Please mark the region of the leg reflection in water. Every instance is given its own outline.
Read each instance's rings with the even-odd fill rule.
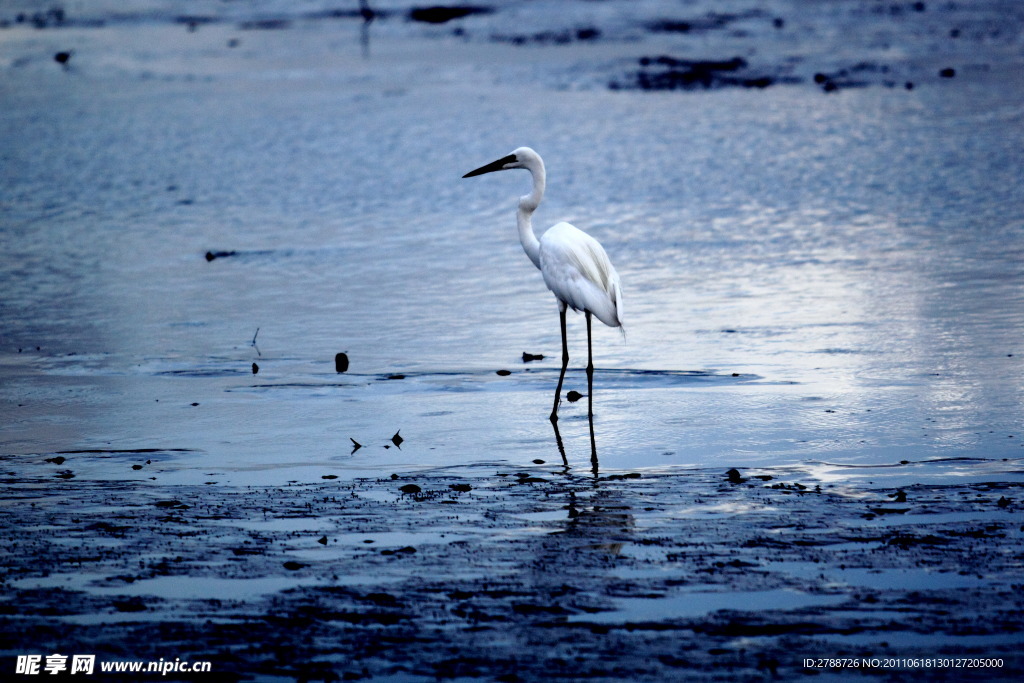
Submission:
[[[592,410],[588,410],[588,418],[591,454],[592,474],[597,478],[599,471],[599,467],[596,444],[593,415]],[[565,449],[557,421],[551,421],[556,441],[556,445],[561,456],[566,474],[570,468]]]

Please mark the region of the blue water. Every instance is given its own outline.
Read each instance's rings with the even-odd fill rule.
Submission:
[[[44,474],[69,468],[78,477],[269,483],[464,465],[561,460],[547,416],[558,369],[559,337],[555,302],[516,241],[514,199],[529,188],[524,172],[462,180],[460,175],[527,143],[545,156],[550,188],[534,224],[569,220],[602,241],[623,279],[627,335],[595,327],[595,433],[601,469],[799,466],[820,477],[861,476],[842,466],[956,460],[974,465],[921,467],[902,476],[1018,478],[1024,440],[1024,209],[1020,149],[1024,148],[1020,79],[978,64],[1014,50],[1020,35],[1012,23],[1000,39],[956,48],[962,78],[927,80],[912,90],[875,84],[826,95],[811,82],[767,88],[676,92],[613,91],[603,86],[626,62],[678,40],[677,52],[721,56],[740,44],[775,58],[804,51],[805,72],[830,38],[823,18],[808,18],[812,39],[770,41],[768,17],[793,8],[772,3],[747,26],[693,37],[630,34],[648,15],[629,16],[623,3],[577,3],[570,19],[604,26],[606,41],[518,46],[490,39],[501,25],[532,33],[509,8],[467,22],[468,36],[392,18],[375,22],[367,59],[358,46],[358,21],[295,21],[287,30],[241,31],[235,21],[273,15],[279,6],[205,25],[193,34],[174,22],[176,3],[155,4],[128,20],[39,30],[13,26],[0,31],[2,175],[0,223],[0,450],[10,471]],[[562,406],[561,433],[572,468],[591,466],[586,401]],[[902,73],[934,73],[918,64],[937,55],[932,33],[902,56],[874,44]],[[585,330],[578,315],[569,326],[572,368],[565,388],[585,391]],[[68,71],[51,62],[51,53],[76,45]],[[334,373],[334,354],[349,354],[350,372]],[[524,365],[522,352],[545,354],[545,360]],[[987,25],[980,9],[960,18]],[[235,252],[208,262],[206,251]],[[64,450],[68,463],[44,463]],[[890,30],[916,35],[908,23]]]

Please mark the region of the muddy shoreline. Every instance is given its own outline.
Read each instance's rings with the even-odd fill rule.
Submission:
[[[851,675],[847,669],[804,667],[804,658],[999,658],[1003,668],[964,669],[881,666],[855,672],[880,678],[1018,679],[1022,673],[1019,580],[1024,537],[1019,520],[1020,484],[920,485],[900,489],[822,485],[791,480],[783,470],[587,476],[544,464],[520,471],[482,466],[478,477],[423,474],[271,487],[175,486],[69,480],[52,492],[50,480],[7,479],[3,494],[4,555],[1,649],[8,654],[95,653],[98,660],[209,660],[217,674],[238,680],[425,680],[461,678],[492,680],[666,680]]]

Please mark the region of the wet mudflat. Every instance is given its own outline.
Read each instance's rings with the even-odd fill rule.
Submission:
[[[851,673],[803,661],[809,659],[867,658],[856,674],[897,680],[921,677],[923,668],[891,661],[919,658],[999,659],[1001,668],[934,668],[923,673],[961,679],[1012,680],[1024,673],[1019,637],[1024,621],[1018,592],[1024,536],[1020,523],[1021,485],[984,483],[884,487],[804,484],[798,472],[783,469],[587,476],[545,463],[518,469],[482,467],[470,477],[434,473],[275,487],[155,486],[126,483],[67,483],[56,496],[49,481],[6,480],[3,492],[5,579],[3,649],[96,654],[98,660],[180,658],[184,661],[211,661],[216,674],[240,680],[428,680],[456,678],[495,680],[647,680],[800,677]]]

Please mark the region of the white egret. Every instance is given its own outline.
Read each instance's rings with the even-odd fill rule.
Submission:
[[[526,254],[540,271],[547,286],[554,294],[558,303],[562,344],[562,364],[550,419],[556,423],[561,390],[569,358],[566,331],[566,310],[583,311],[586,319],[588,354],[587,374],[588,384],[588,414],[592,416],[593,370],[591,331],[591,315],[609,326],[622,328],[622,297],[619,277],[601,244],[591,236],[566,222],[560,222],[550,228],[538,239],[532,228],[532,215],[543,198],[546,182],[544,162],[538,154],[530,147],[520,147],[508,155],[466,174],[466,178],[497,171],[523,168],[531,173],[533,184],[532,193],[520,197],[516,214],[520,240]]]

